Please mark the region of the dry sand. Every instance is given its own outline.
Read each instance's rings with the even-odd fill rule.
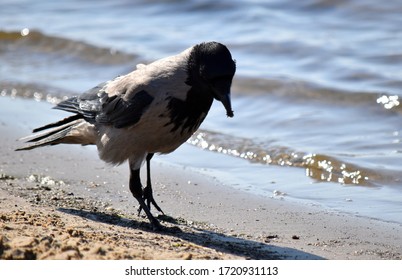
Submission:
[[[63,146],[44,148],[28,152],[13,152],[18,145],[16,139],[27,134],[37,123],[35,110],[29,110],[32,103],[14,102],[12,112],[7,98],[0,99],[0,259],[402,259],[402,225],[333,212],[321,208],[301,205],[288,201],[261,197],[240,191],[199,173],[157,161],[153,166],[153,180],[156,199],[167,215],[159,217],[165,229],[159,232],[152,231],[146,219],[136,215],[137,202],[129,194],[127,185],[128,173],[127,166],[111,167],[98,160],[94,149],[83,147]]]

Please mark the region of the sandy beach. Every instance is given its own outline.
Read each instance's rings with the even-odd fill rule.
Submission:
[[[39,149],[28,152],[14,152],[20,143],[16,139],[29,134],[31,129],[43,122],[43,114],[48,116],[48,121],[54,120],[54,109],[38,113],[41,108],[51,108],[48,104],[22,100],[14,102],[11,109],[9,97],[1,97],[0,105],[0,259],[365,259],[402,259],[402,225],[335,212],[316,206],[301,205],[287,200],[261,197],[235,189],[216,178],[210,178],[195,171],[156,161],[153,166],[153,181],[156,198],[166,215],[158,216],[165,230],[158,232],[152,231],[146,218],[137,215],[137,203],[127,190],[128,169],[126,165],[111,167],[99,160],[94,148],[65,145]]]

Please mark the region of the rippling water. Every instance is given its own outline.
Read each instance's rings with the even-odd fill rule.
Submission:
[[[350,191],[346,187],[362,188],[364,192],[350,193],[370,205],[376,204],[382,212],[364,211],[360,204],[357,212],[382,218],[383,212],[394,213],[386,219],[402,222],[402,167],[402,111],[400,103],[402,80],[402,1],[385,2],[356,0],[255,1],[249,0],[227,1],[127,1],[51,1],[47,0],[21,1],[3,1],[0,5],[0,95],[5,96],[22,96],[52,102],[84,91],[103,81],[132,70],[137,64],[174,54],[200,41],[217,40],[229,46],[238,66],[233,89],[234,120],[228,120],[219,106],[214,107],[201,129],[188,142],[201,149],[215,152],[251,163],[247,172],[259,172],[277,167],[281,170],[302,173],[313,183],[318,183],[324,192],[330,188],[334,201],[338,192]],[[290,197],[301,189],[309,191],[311,184],[296,187],[287,189]],[[288,177],[290,185],[298,179]],[[204,162],[206,169],[210,163]]]

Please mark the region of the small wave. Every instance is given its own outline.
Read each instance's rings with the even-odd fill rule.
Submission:
[[[30,83],[23,84],[23,83],[10,82],[4,81],[0,81],[0,97],[3,97],[7,96],[13,98],[17,97],[24,98],[33,99],[37,101],[45,101],[54,104],[58,103],[69,96],[74,94],[63,89],[54,88],[49,86],[41,85]]]
[[[335,182],[344,185],[351,185],[371,187],[378,185],[378,180],[386,180],[386,177],[376,171],[343,161],[332,156],[321,154],[311,154],[292,150],[291,148],[287,147],[271,145],[268,143],[258,143],[250,139],[236,137],[204,130],[200,130],[191,137],[187,142],[202,149],[236,157],[255,163],[288,167],[304,168],[307,176],[308,176],[319,182]]]
[[[237,77],[234,82],[234,87],[233,91],[237,94],[252,96],[274,95],[279,97],[292,99],[293,102],[321,102],[326,104],[367,108],[370,106],[377,107],[382,107],[390,112],[396,112],[402,115],[402,107],[399,101],[401,98],[397,95],[384,92],[355,92],[325,87],[309,82],[280,77],[276,79],[250,78],[248,77]]]
[[[171,11],[174,13],[190,12],[209,13],[218,13],[223,11],[226,12],[231,9],[239,8],[239,3],[232,1],[216,1],[212,0],[198,1],[192,1],[170,0],[169,1],[163,0],[164,1],[158,0],[151,0],[153,1],[146,0],[141,3],[149,8],[149,4],[153,4],[153,8],[156,13],[160,13],[167,10]]]
[[[28,51],[49,53],[54,54],[60,54],[64,56],[75,58],[97,64],[123,64],[134,61],[137,57],[136,55],[124,53],[115,49],[98,47],[87,43],[60,37],[47,35],[38,31],[26,29],[19,31],[0,31],[0,51],[4,48],[21,48],[28,49]]]

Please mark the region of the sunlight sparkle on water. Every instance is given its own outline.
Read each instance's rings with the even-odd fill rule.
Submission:
[[[21,36],[25,36],[29,35],[30,31],[28,28],[23,28],[21,31]]]
[[[383,105],[385,109],[390,109],[394,107],[399,106],[400,102],[399,101],[399,97],[396,95],[389,96],[385,95],[383,95],[377,99],[377,104],[381,104]]]

